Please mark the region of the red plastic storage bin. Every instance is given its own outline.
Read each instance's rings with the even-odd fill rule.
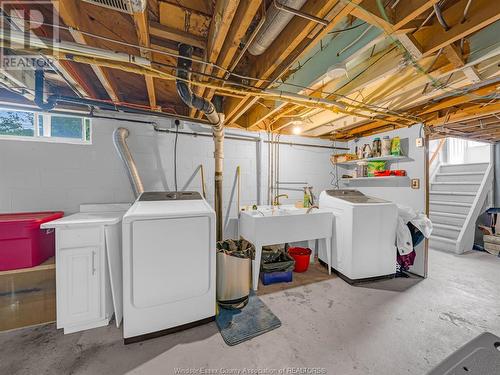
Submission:
[[[294,272],[303,272],[307,271],[310,261],[310,256],[312,252],[309,248],[296,247],[292,247],[288,249],[288,253],[295,261],[295,265]]]
[[[55,254],[55,238],[53,229],[40,229],[40,224],[61,218],[65,214],[62,212],[34,212],[32,213],[22,213],[0,214],[0,271],[31,267],[36,266],[40,264]]]

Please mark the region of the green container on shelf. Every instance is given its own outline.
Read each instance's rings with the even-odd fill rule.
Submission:
[[[393,138],[391,144],[391,155],[394,156],[400,156],[401,154],[401,145],[400,138],[401,137],[397,136]]]
[[[381,171],[386,169],[386,162],[384,161],[369,161],[367,165],[367,176],[370,177],[374,177],[374,172],[377,171]]]

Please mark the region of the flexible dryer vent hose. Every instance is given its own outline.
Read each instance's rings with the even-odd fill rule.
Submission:
[[[121,127],[116,129],[113,133],[113,140],[116,150],[125,166],[135,197],[138,198],[144,191],[143,183],[139,175],[137,167],[127,144],[126,139],[129,134],[129,129]]]

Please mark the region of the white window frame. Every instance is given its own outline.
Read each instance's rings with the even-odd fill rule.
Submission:
[[[34,121],[33,128],[34,132],[33,136],[8,135],[4,134],[0,134],[0,140],[7,140],[30,141],[37,142],[60,143],[86,145],[92,145],[92,119],[89,117],[74,115],[40,112],[29,110],[4,108],[0,107],[0,111],[21,112],[28,112],[34,114]],[[50,120],[52,116],[69,117],[75,117],[82,120],[82,139],[59,137],[51,137],[51,122]],[[85,124],[85,120],[89,120],[89,140],[86,140],[87,132]],[[39,123],[39,118],[42,118],[42,134],[40,134]]]

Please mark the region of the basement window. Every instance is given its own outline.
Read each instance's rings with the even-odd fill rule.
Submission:
[[[65,143],[91,144],[91,119],[83,117],[42,113],[28,111],[6,110],[0,109],[0,138],[7,139],[42,141]]]

